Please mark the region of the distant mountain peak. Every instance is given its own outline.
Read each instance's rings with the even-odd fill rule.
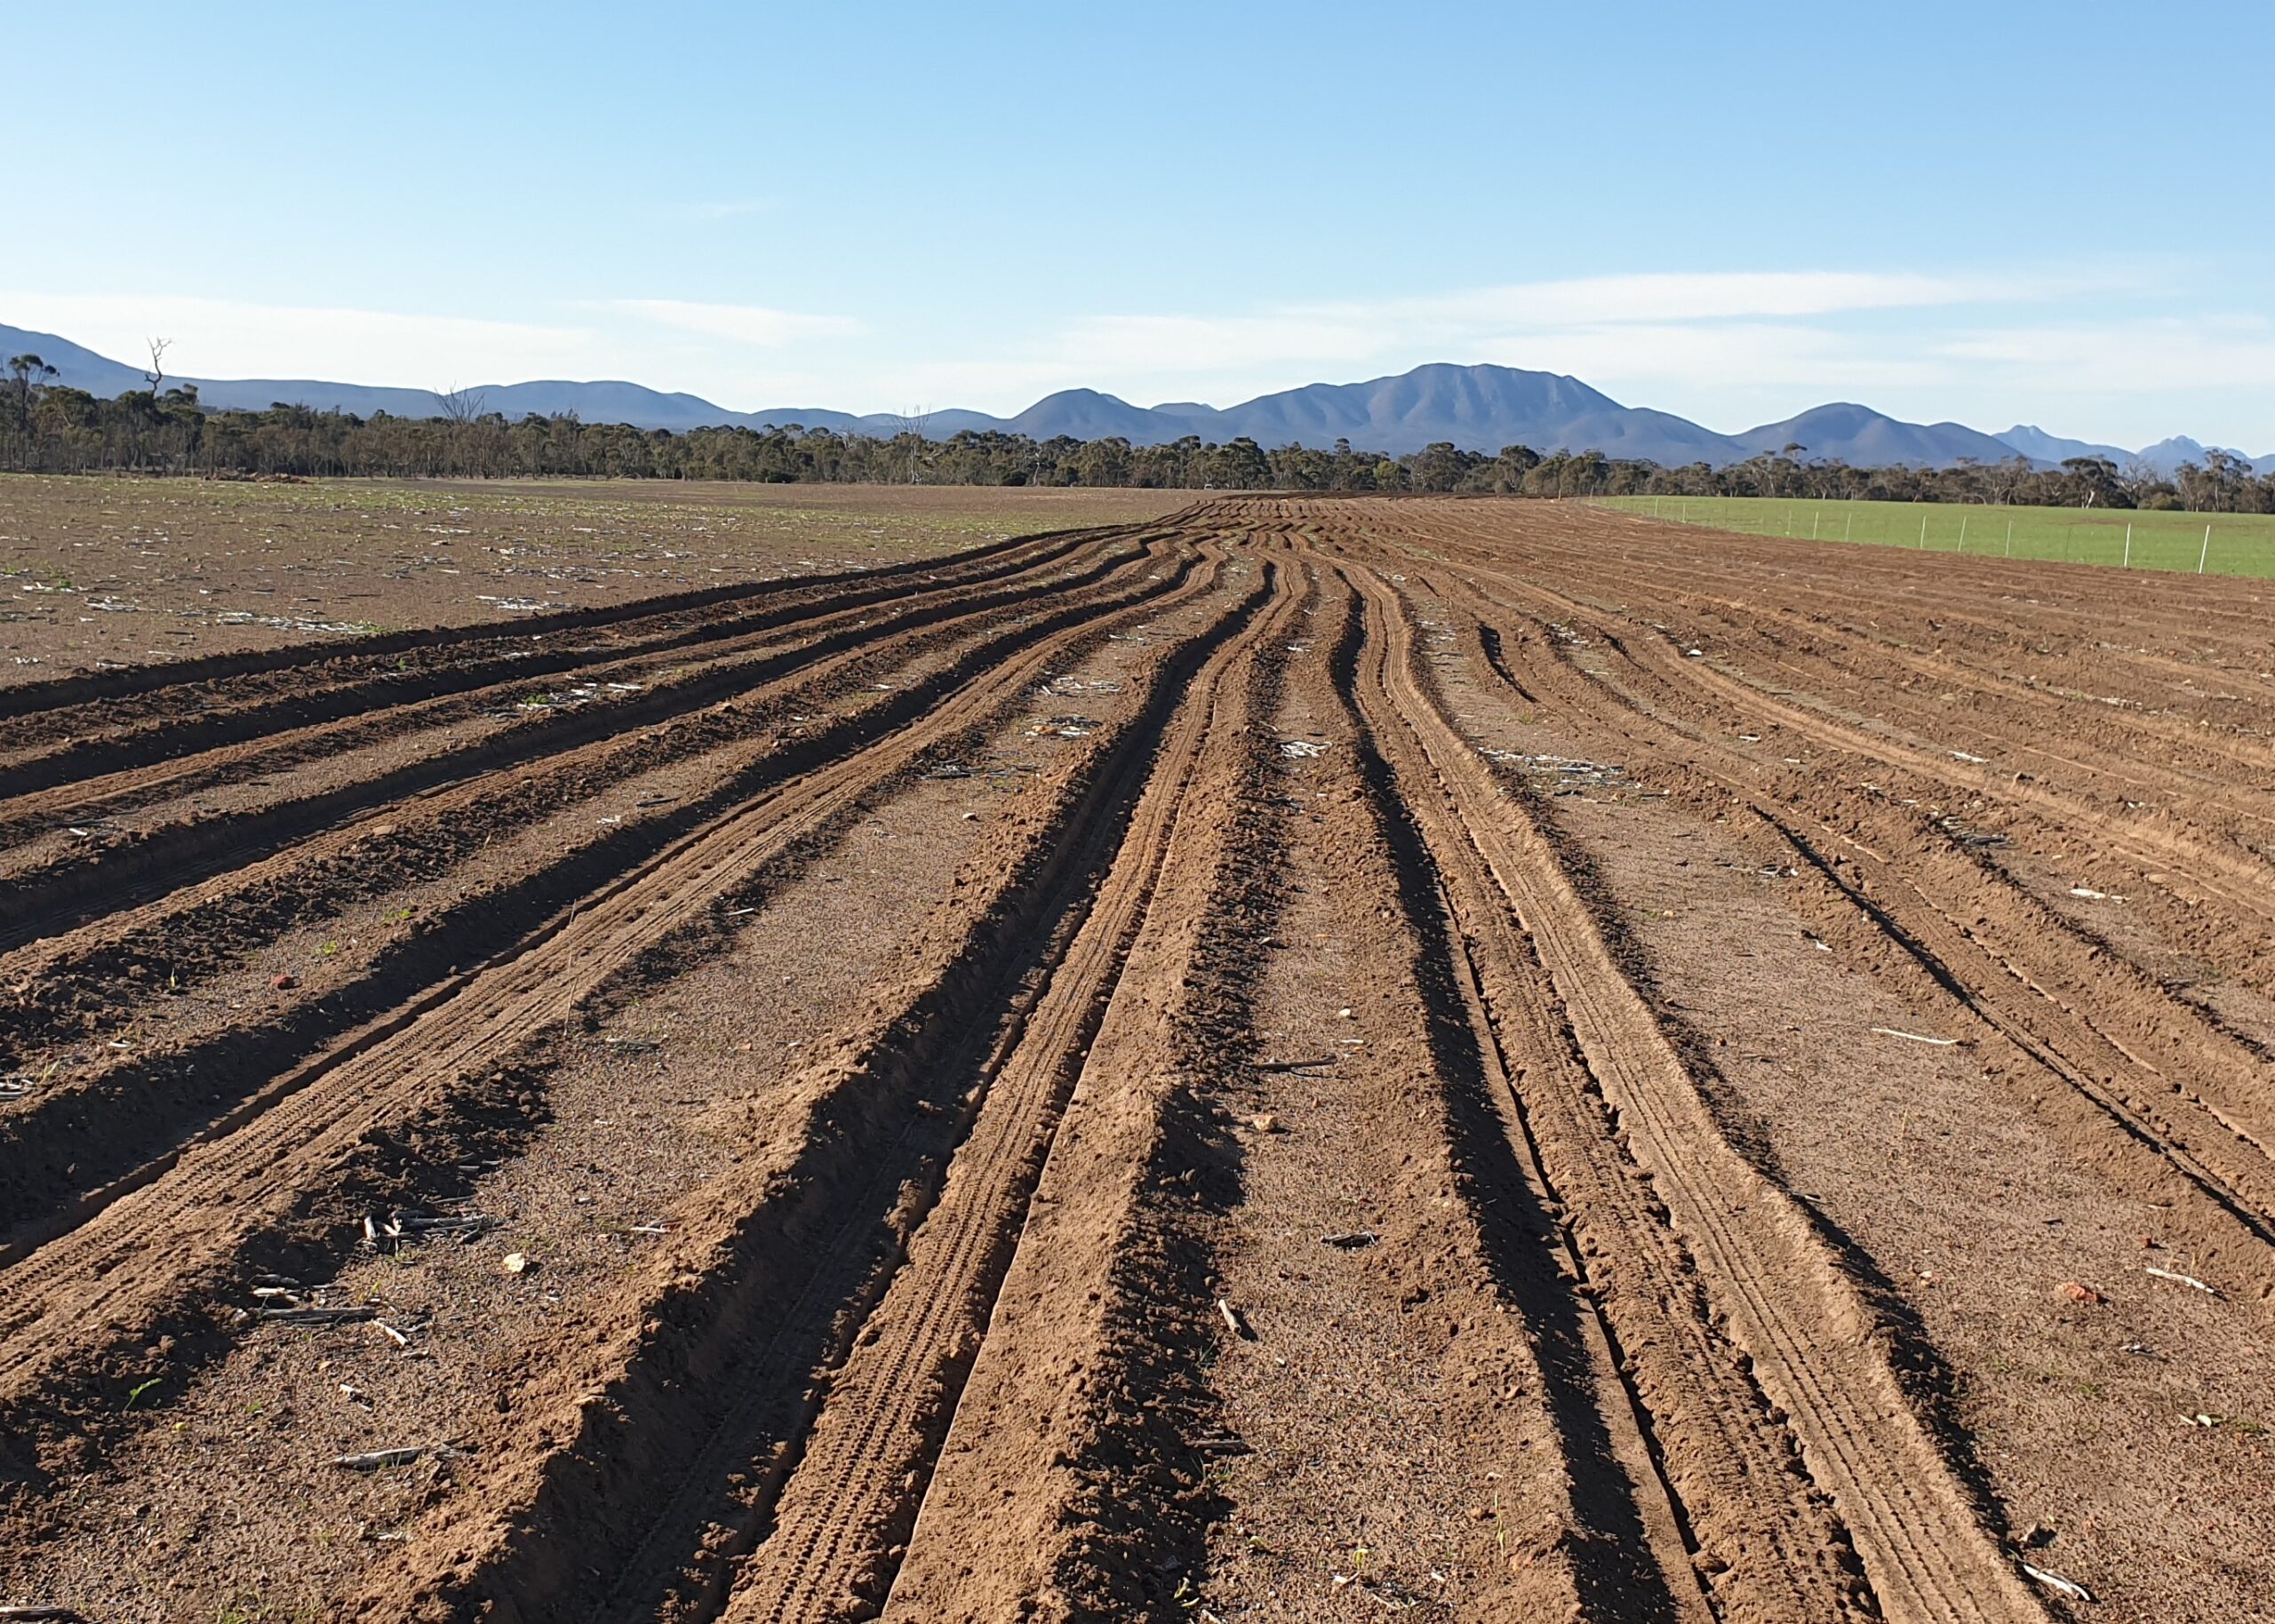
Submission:
[[[2073,456],[2105,456],[2122,464],[2140,459],[2165,468],[2203,457],[2207,449],[2183,435],[2136,452],[2054,436],[2021,423],[1995,437],[1955,423],[1905,424],[1855,402],[1834,402],[1735,434],[1721,434],[1672,414],[1626,405],[1575,377],[1496,364],[1436,362],[1356,383],[1305,385],[1221,409],[1193,401],[1141,407],[1092,387],[1058,390],[1009,419],[961,409],[926,413],[922,431],[938,439],[969,431],[1164,443],[1192,435],[1222,442],[1245,436],[1270,448],[1297,443],[1325,450],[1340,439],[1362,450],[1403,455],[1440,441],[1485,452],[1520,443],[1540,452],[1592,450],[1674,466],[1700,462],[1720,466],[1799,443],[1806,458],[1872,465],[1946,466],[1966,458],[1991,463],[2018,454],[2050,465]],[[544,380],[474,387],[486,410],[513,418],[575,412],[586,419],[682,432],[702,426],[784,427],[892,436],[907,429],[909,418],[812,407],[731,412],[690,394],[660,392],[625,380]],[[436,416],[442,402],[432,391],[299,380],[185,380],[210,408],[260,410],[278,401],[367,417],[379,410],[400,416]],[[59,337],[0,325],[0,358],[29,351],[58,368],[63,383],[106,396],[144,386],[143,373]]]

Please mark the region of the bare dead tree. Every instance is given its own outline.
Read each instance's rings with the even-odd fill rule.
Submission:
[[[483,415],[487,395],[482,391],[454,386],[450,389],[435,391],[443,416],[454,426],[463,426],[475,421]]]
[[[895,428],[894,444],[900,448],[905,461],[908,484],[920,483],[923,462],[922,453],[932,410],[919,406],[890,418]]]
[[[172,346],[173,340],[169,338],[152,337],[148,341],[150,358],[150,368],[144,375],[155,404],[165,378],[163,363],[164,354]]]

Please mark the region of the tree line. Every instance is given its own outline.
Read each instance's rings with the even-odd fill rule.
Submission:
[[[2258,477],[2244,461],[2215,450],[2171,475],[2090,457],[2041,469],[2023,458],[1940,468],[1856,467],[1789,445],[1719,469],[1702,463],[1673,467],[1592,451],[1540,453],[1521,445],[1481,454],[1441,442],[1401,457],[1336,445],[1266,449],[1245,436],[1219,445],[1192,435],[1163,445],[969,431],[935,441],[909,429],[887,437],[790,425],[673,431],[582,422],[574,413],[508,419],[468,394],[444,395],[439,417],[357,416],[280,402],[264,410],[207,410],[192,386],[167,386],[155,360],[148,388],[106,399],[60,383],[36,355],[16,355],[0,379],[0,468],[56,473],[116,472],[212,477],[602,477],[694,480],[1470,493],[1561,498],[1631,495],[1768,496],[2275,513],[2275,475]]]

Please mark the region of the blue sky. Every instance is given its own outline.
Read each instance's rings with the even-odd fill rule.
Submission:
[[[1088,384],[1138,402],[1239,399],[1281,386],[1379,376],[1436,359],[1571,371],[1617,396],[1731,430],[1838,397],[1997,430],[2016,420],[2130,446],[2173,433],[2275,452],[2275,235],[2264,194],[2275,150],[2275,7],[2241,4],[1573,5],[733,5],[68,6],[0,0],[13,129],[33,134],[8,162],[12,249],[0,266],[0,317],[135,360],[145,334],[169,334],[179,371],[442,386],[540,377],[627,377],[738,407],[1018,409],[1050,389]]]

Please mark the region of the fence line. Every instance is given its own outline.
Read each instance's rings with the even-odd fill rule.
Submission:
[[[2275,577],[2275,516],[2189,514],[2182,511],[2111,511],[1986,506],[2007,519],[1997,558],[2079,562],[2130,571],[2137,551],[2143,569],[2260,577]],[[1697,498],[1638,497],[1587,498],[1596,506],[1703,529],[1720,529],[1772,538],[1905,546],[1922,551],[1940,550],[1933,539],[1936,506],[1960,507],[1952,551],[1965,556],[1974,533],[1972,504],[1879,503],[1846,499],[1840,532],[1836,538],[1823,525],[1823,501],[1807,498]],[[2215,530],[2229,536],[2217,570],[2210,559]],[[1920,509],[1918,529],[1890,531],[1889,520],[1904,523],[1913,507]],[[1805,531],[1797,522],[1803,502],[1810,506],[1810,524]],[[1867,513],[1867,534],[1856,536],[1857,509]],[[2184,557],[2187,540],[2197,541],[2198,557],[2192,563]]]

